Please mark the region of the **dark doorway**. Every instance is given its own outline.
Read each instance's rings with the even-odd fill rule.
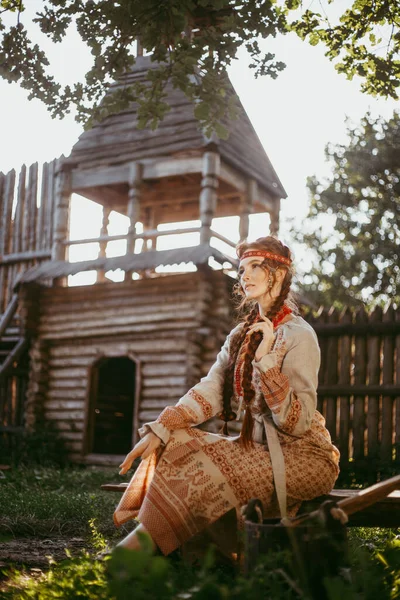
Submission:
[[[126,454],[132,447],[133,418],[135,398],[136,366],[135,362],[126,357],[113,357],[103,358],[93,367],[92,376],[89,427],[89,437],[88,452],[98,454]]]

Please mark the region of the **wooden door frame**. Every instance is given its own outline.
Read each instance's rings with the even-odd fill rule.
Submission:
[[[111,349],[110,351],[104,351],[98,352],[87,367],[87,387],[85,400],[84,433],[82,452],[83,457],[91,454],[90,450],[90,446],[93,442],[93,426],[90,419],[91,411],[93,403],[98,391],[98,370],[96,367],[105,360],[111,358],[129,358],[135,365],[135,375],[134,398],[132,432],[132,447],[135,445],[138,439],[139,411],[141,384],[141,361],[135,353],[129,350],[123,354],[119,352],[115,352]]]

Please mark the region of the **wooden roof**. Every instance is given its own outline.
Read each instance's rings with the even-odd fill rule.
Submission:
[[[227,256],[218,250],[205,244],[198,246],[160,251],[153,250],[136,254],[131,254],[108,258],[100,258],[72,263],[65,261],[47,261],[24,272],[18,280],[17,285],[23,283],[63,277],[85,271],[94,270],[102,270],[106,271],[120,269],[127,271],[139,272],[148,269],[153,269],[159,266],[186,264],[191,263],[198,265],[207,264],[210,256],[222,265],[228,261],[234,268],[237,263],[236,259]]]
[[[137,106],[134,102],[129,108],[117,114],[109,116],[103,121],[81,135],[66,162],[81,168],[103,167],[139,160],[167,157],[199,155],[210,141],[201,131],[198,122],[193,113],[193,105],[180,90],[174,89],[170,83],[166,89],[168,101],[171,109],[155,131],[148,128],[137,130]],[[230,133],[228,140],[217,140],[222,160],[248,177],[253,178],[274,197],[281,198],[286,197],[286,193],[242,105],[238,120],[226,123]],[[156,68],[158,63],[152,63],[149,56],[137,58],[132,71],[122,76],[112,89],[128,85],[139,80],[144,82],[148,68]]]

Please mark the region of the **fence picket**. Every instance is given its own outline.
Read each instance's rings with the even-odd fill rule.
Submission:
[[[400,395],[395,398],[395,458],[397,465],[400,465]],[[396,350],[395,357],[396,360],[394,368],[395,372],[396,386],[400,386],[400,334],[396,335],[395,346]],[[400,308],[397,308],[395,315],[395,320],[398,324],[400,321]]]
[[[366,400],[365,396],[354,396],[353,421],[352,427],[353,433],[353,457],[355,461],[359,461],[363,459],[365,454],[366,408]],[[366,367],[367,363],[367,337],[363,335],[355,336],[354,374],[354,384],[365,384],[367,371]],[[356,324],[368,324],[368,316],[363,306],[356,311],[355,320]]]
[[[327,341],[327,349],[326,358],[327,360],[324,381],[326,385],[338,383],[338,336],[330,336]],[[337,397],[333,396],[330,396],[325,398],[326,408],[326,424],[331,434],[333,442],[338,444],[337,425]],[[331,308],[328,314],[328,323],[338,323],[338,312],[335,308]]]
[[[381,438],[381,452],[380,457],[383,462],[390,462],[392,458],[393,434],[393,398],[389,396],[384,396],[382,400]],[[385,335],[383,339],[383,353],[382,384],[390,384],[394,383],[394,335]],[[394,322],[395,312],[393,304],[389,304],[383,314],[383,322]]]
[[[339,446],[343,462],[347,463],[349,458],[350,411],[350,396],[343,396],[339,398],[339,405],[340,409],[339,416]],[[350,371],[352,362],[351,357],[351,336],[341,336],[339,340],[339,384],[350,385]],[[347,307],[341,314],[339,318],[339,323],[344,324],[352,323],[352,311]]]
[[[368,395],[368,401],[367,424],[368,446],[368,460],[373,461],[379,457],[379,396]],[[374,335],[369,337],[368,342],[368,354],[367,375],[369,384],[380,384],[380,363],[381,341],[381,336]],[[379,306],[375,308],[370,316],[370,322],[378,322],[382,320],[382,310]]]

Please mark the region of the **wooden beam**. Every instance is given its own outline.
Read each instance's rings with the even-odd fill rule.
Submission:
[[[130,162],[125,164],[107,167],[86,169],[82,170],[74,170],[72,173],[71,185],[72,191],[78,193],[86,188],[108,186],[118,184],[128,183],[131,169]],[[144,181],[189,174],[194,173],[201,173],[202,169],[202,159],[199,155],[198,157],[189,157],[169,159],[164,158],[145,160],[142,162],[143,166],[143,172],[142,177]]]
[[[18,252],[5,255],[0,257],[0,266],[14,264],[22,262],[27,262],[38,259],[51,259],[51,250],[38,250],[36,251]]]
[[[277,235],[279,231],[279,227],[280,207],[280,200],[281,199],[277,198],[275,199],[273,208],[270,212],[270,231],[271,235]]]
[[[103,206],[102,224],[100,232],[100,237],[107,237],[109,221],[110,211],[111,213],[111,208],[107,206]],[[107,249],[107,240],[102,240],[99,244],[99,249],[98,258],[105,258]],[[106,281],[105,272],[104,270],[98,270],[97,275],[97,282],[102,282]]]
[[[62,158],[58,165],[58,171],[56,177],[56,183],[54,223],[54,231],[52,253],[52,260],[57,261],[61,261],[66,260],[66,249],[64,243],[68,236],[68,232],[71,192],[71,172],[62,168]],[[55,285],[63,285],[63,278],[54,281]]]
[[[252,212],[254,207],[257,202],[258,196],[258,186],[257,181],[253,179],[249,179],[247,183],[246,193],[243,197],[240,214],[239,227],[239,235],[240,241],[244,241],[248,238],[249,230],[249,216]]]
[[[218,178],[220,167],[220,157],[218,152],[207,150],[203,156],[203,164],[202,177],[200,196],[200,217],[201,223],[200,240],[200,244],[208,244],[211,237],[211,225],[215,212],[217,201]]]
[[[14,294],[4,313],[1,318],[0,323],[0,339],[11,322],[13,318],[18,307],[19,302],[19,298],[18,294]]]

